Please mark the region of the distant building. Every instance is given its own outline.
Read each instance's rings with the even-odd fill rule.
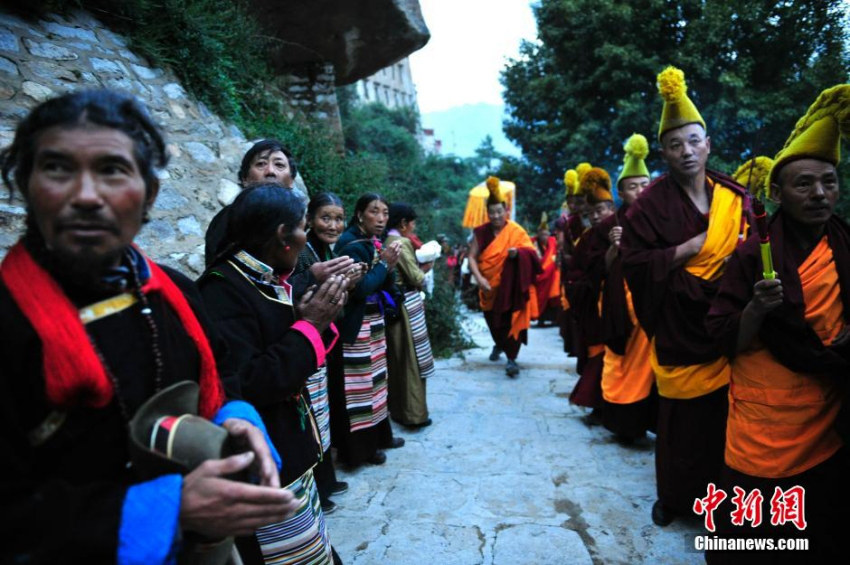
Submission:
[[[384,68],[372,75],[356,82],[356,90],[359,100],[365,103],[379,103],[391,109],[407,107],[419,112],[415,85],[413,81],[408,57],[390,66]],[[442,146],[441,140],[437,139],[433,129],[422,130],[421,126],[416,138],[419,143],[428,154],[439,154]]]
[[[421,129],[420,133],[417,137],[420,144],[427,153],[432,154],[440,154],[442,147],[442,140],[435,138],[435,130],[431,128]]]
[[[390,108],[410,107],[418,110],[415,87],[410,70],[409,59],[407,58],[383,69],[372,75],[356,82],[358,97],[365,102],[378,102]]]

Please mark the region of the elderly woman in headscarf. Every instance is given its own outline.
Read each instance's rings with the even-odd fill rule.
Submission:
[[[348,483],[337,480],[331,450],[332,432],[332,421],[346,419],[342,362],[342,347],[337,344],[329,353],[325,364],[307,380],[307,387],[310,394],[311,404],[319,429],[322,444],[323,456],[315,471],[316,482],[324,513],[328,514],[336,509],[336,504],[329,496],[344,493],[348,488]],[[306,222],[308,227],[306,244],[300,253],[292,278],[299,278],[309,274],[312,267],[320,262],[338,259],[332,248],[339,239],[345,228],[345,217],[343,203],[335,193],[321,192],[312,197],[307,208]],[[354,263],[350,258],[345,257],[351,267],[347,273],[349,290],[364,276],[367,267],[365,263]]]

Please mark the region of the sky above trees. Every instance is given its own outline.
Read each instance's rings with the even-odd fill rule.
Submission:
[[[503,88],[499,83],[499,74],[509,58],[518,56],[521,39],[536,40],[536,23],[533,16],[530,0],[419,0],[423,16],[432,36],[427,45],[410,56],[412,76],[417,88],[417,95],[420,111],[426,113],[445,110],[453,107],[481,102],[501,105]]]

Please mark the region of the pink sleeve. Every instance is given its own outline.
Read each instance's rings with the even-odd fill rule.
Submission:
[[[330,352],[333,348],[337,342],[339,337],[339,332],[337,328],[334,323],[331,323],[329,327],[334,336],[329,346],[327,347],[326,352]]]
[[[299,320],[293,324],[292,329],[301,333],[309,340],[314,350],[316,359],[316,368],[320,367],[325,363],[326,355],[332,348],[338,339],[339,333],[335,326],[331,324],[330,328],[334,335],[332,343],[326,348],[319,332],[312,324],[304,320]]]

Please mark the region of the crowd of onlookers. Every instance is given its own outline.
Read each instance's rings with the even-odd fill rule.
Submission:
[[[333,192],[317,192],[310,198],[292,187],[298,170],[294,157],[281,143],[266,138],[246,152],[237,175],[242,192],[211,221],[206,236],[206,270],[196,281],[150,260],[133,242],[155,204],[161,171],[168,161],[163,134],[136,99],[104,89],[67,94],[39,104],[19,125],[13,144],[1,154],[3,180],[27,201],[27,230],[0,267],[0,310],[2,314],[2,439],[8,468],[1,485],[14,520],[6,529],[10,541],[0,552],[15,562],[73,562],[172,563],[176,555],[203,563],[337,563],[323,515],[337,508],[331,497],[345,492],[349,485],[336,479],[335,466],[384,465],[387,450],[404,446],[404,439],[394,436],[389,419],[413,429],[431,425],[426,398],[426,379],[435,373],[424,311],[428,273],[439,253],[436,242],[423,244],[416,235],[416,210],[403,203],[391,203],[375,192],[362,195],[351,210]]]

